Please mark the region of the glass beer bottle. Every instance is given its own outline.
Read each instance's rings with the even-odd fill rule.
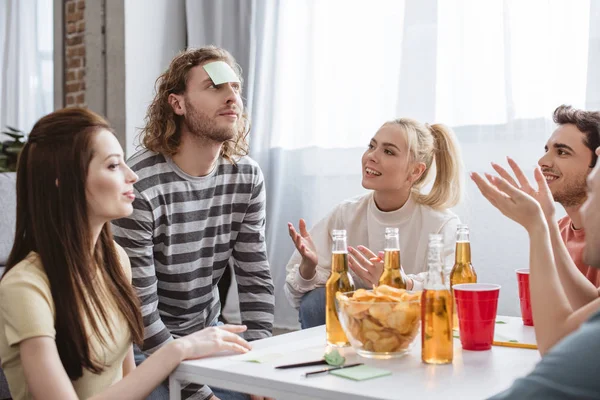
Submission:
[[[385,242],[384,269],[378,283],[380,285],[388,285],[397,288],[406,289],[406,282],[401,273],[401,265],[399,239],[399,228],[391,228],[389,227],[385,229]]]
[[[347,292],[355,290],[353,281],[348,271],[348,256],[346,234],[346,230],[333,230],[332,233],[333,242],[332,251],[331,274],[326,284],[326,328],[327,344],[338,347],[348,346],[349,342],[341,326],[336,310],[335,300],[337,292]]]
[[[428,273],[424,285],[421,302],[422,312],[422,362],[429,364],[447,364],[453,361],[453,341],[452,318],[453,299],[450,291],[446,284],[443,272],[442,252],[443,248],[442,235],[432,234],[429,236],[428,255]]]
[[[456,284],[471,283],[477,283],[477,275],[474,268],[471,263],[471,251],[469,235],[469,227],[465,224],[461,224],[457,226],[455,259],[455,263],[450,275],[450,281],[451,287]],[[457,308],[455,302],[453,304],[453,328],[458,328]]]

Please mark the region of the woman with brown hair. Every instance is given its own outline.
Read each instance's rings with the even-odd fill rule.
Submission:
[[[0,287],[0,358],[14,399],[74,399],[78,398],[111,399],[119,398],[143,399],[183,360],[202,357],[220,351],[246,352],[251,346],[236,334],[245,331],[245,326],[212,327],[172,341],[161,348],[136,369],[133,356],[132,342],[140,344],[143,340],[143,325],[138,298],[131,286],[131,270],[128,258],[122,249],[113,242],[109,221],[130,215],[133,210],[133,184],[138,177],[124,162],[122,148],[105,120],[87,109],[69,108],[50,113],[36,123],[21,154],[17,170],[17,219],[15,240]]]

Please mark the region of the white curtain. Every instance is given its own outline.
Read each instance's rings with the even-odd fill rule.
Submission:
[[[0,129],[4,129],[8,125],[28,132],[39,118],[53,110],[53,0],[1,0],[0,5]]]
[[[442,122],[452,126],[459,137],[467,170],[490,171],[489,161],[501,161],[510,154],[531,171],[542,154],[544,145],[554,126],[551,120],[553,110],[562,103],[589,109],[600,109],[600,27],[600,5],[594,2],[561,0],[532,1],[470,0],[326,0],[257,0],[249,2],[238,1],[245,26],[250,21],[250,33],[234,38],[237,47],[250,49],[238,61],[247,70],[246,97],[252,115],[251,154],[261,165],[267,181],[268,211],[267,234],[269,257],[276,290],[276,327],[297,328],[297,313],[289,306],[283,291],[286,264],[293,251],[285,223],[304,217],[311,226],[342,200],[365,191],[360,185],[360,157],[370,138],[383,122],[403,115],[431,123]],[[503,284],[499,313],[519,315],[514,270],[527,265],[527,245],[524,232],[497,212],[468,183],[466,200],[455,211],[471,226],[474,263],[481,280]],[[227,27],[232,15],[221,12]]]

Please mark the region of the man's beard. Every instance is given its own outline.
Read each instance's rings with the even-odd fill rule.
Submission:
[[[234,124],[228,127],[218,127],[215,120],[196,108],[184,98],[187,113],[184,118],[184,122],[189,130],[196,138],[207,139],[218,143],[222,143],[232,139],[236,136],[238,127]]]
[[[585,200],[587,196],[586,187],[586,183],[587,173],[586,175],[573,177],[570,181],[565,180],[565,186],[556,193],[553,193],[554,201],[560,203],[564,207],[571,207],[580,206]]]

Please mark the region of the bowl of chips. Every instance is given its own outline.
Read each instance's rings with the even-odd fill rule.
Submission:
[[[343,329],[351,345],[358,354],[368,358],[387,359],[402,356],[409,352],[420,329],[421,311],[420,304],[421,292],[415,292],[394,288],[386,285],[382,285],[371,290],[359,289],[355,291],[346,293],[338,292],[336,296],[338,315]]]

